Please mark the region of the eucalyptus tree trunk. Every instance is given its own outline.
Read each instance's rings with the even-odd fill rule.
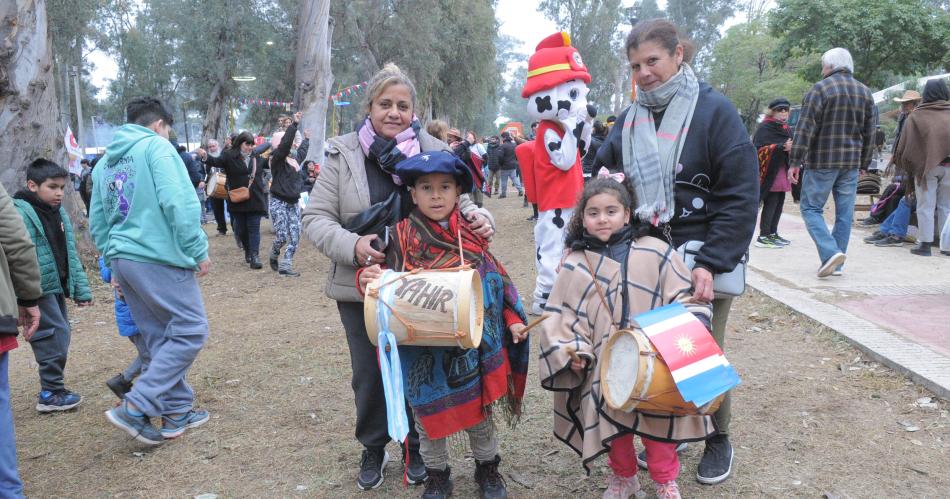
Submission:
[[[294,101],[296,106],[303,114],[301,127],[311,129],[311,136],[307,159],[322,165],[324,161],[327,110],[329,102],[329,97],[334,79],[331,67],[331,45],[334,22],[330,15],[330,0],[302,0],[300,5],[295,72],[296,83]]]
[[[34,159],[44,157],[65,166],[66,158],[64,143],[65,128],[60,119],[55,87],[55,80],[58,76],[54,68],[51,42],[48,30],[48,20],[45,0],[1,0],[0,5],[0,158],[0,182],[11,194],[25,185],[25,167]],[[84,207],[78,195],[68,184],[65,206],[74,225],[81,248],[89,249],[91,245],[86,229],[87,225]]]
[[[0,157],[5,158],[0,164],[0,182],[11,193],[24,184],[26,164],[38,157],[46,157],[61,164],[65,163],[64,129],[59,119],[54,80],[57,76],[53,68],[52,45],[49,36],[45,0],[0,0]]]
[[[216,139],[223,144],[224,135],[228,127],[222,124],[227,112],[228,100],[231,96],[233,69],[227,61],[232,60],[228,56],[234,49],[233,33],[238,16],[232,12],[227,14],[229,20],[219,31],[215,41],[217,45],[215,63],[216,68],[215,75],[216,80],[209,95],[207,108],[202,126],[202,136],[199,140],[203,143],[212,138]]]

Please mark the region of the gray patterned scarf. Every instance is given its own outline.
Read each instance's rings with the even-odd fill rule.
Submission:
[[[640,220],[656,225],[669,222],[675,212],[674,192],[676,169],[682,151],[698,98],[698,82],[691,68],[684,63],[676,75],[652,91],[637,90],[637,98],[627,113],[622,132],[622,154],[624,170],[635,189],[637,206],[634,212]],[[653,113],[665,110],[660,127],[656,130]]]

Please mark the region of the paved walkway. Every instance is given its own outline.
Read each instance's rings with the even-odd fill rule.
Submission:
[[[950,399],[950,257],[942,255],[935,248],[933,257],[919,257],[909,253],[910,246],[879,248],[861,241],[876,228],[864,229],[854,226],[843,276],[820,279],[816,276],[819,260],[816,249],[803,223],[797,205],[787,204],[780,225],[780,235],[794,242],[782,250],[751,247],[748,281],[751,286],[837,331],[874,359],[907,375],[945,399]]]

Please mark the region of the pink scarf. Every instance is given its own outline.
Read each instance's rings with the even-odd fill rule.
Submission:
[[[394,181],[398,186],[403,184],[395,172],[395,165],[406,158],[414,156],[421,152],[421,146],[417,136],[420,126],[417,117],[413,116],[413,120],[409,127],[398,134],[391,141],[376,134],[368,117],[358,131],[359,140],[364,155],[377,161],[381,168],[392,176]]]

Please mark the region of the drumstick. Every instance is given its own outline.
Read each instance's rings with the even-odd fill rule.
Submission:
[[[531,329],[535,327],[545,320],[550,316],[548,315],[542,315],[542,316],[535,320],[529,323],[522,332],[524,334],[528,332]]]
[[[564,348],[567,353],[568,353],[572,360],[572,361],[579,362],[581,361],[580,357],[578,356],[576,352],[576,348],[569,346]]]
[[[459,228],[458,232],[458,236],[460,255],[460,262],[461,260],[460,266],[463,267],[465,266],[464,254],[463,250],[462,239],[461,229]]]

